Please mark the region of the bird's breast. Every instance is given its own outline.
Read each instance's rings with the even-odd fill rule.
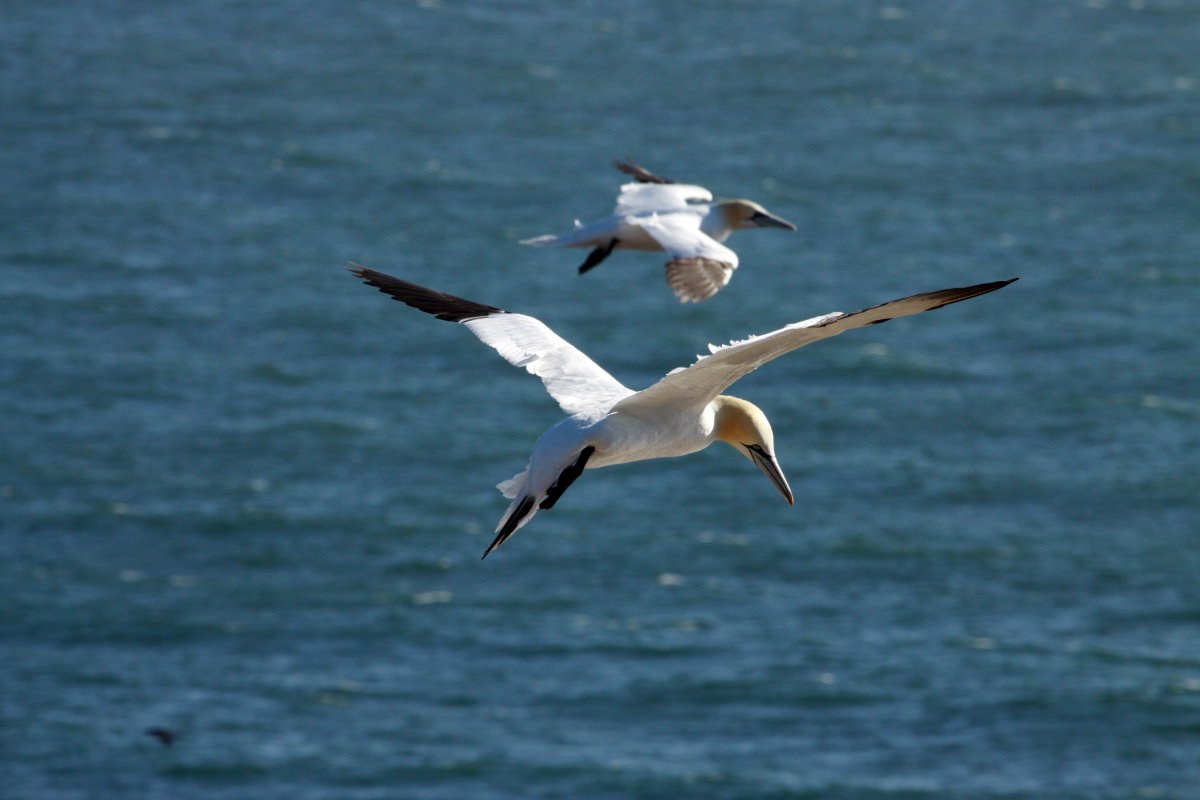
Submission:
[[[700,225],[700,230],[711,238],[720,243],[726,242],[733,230],[718,209],[715,209],[705,216]]]
[[[597,451],[588,464],[589,468],[606,466],[643,460],[685,455],[706,448],[712,441],[713,422],[710,414],[662,414],[647,418],[616,413],[605,419],[597,437]]]

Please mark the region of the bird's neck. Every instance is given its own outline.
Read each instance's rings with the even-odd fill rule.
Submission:
[[[722,242],[726,240],[734,229],[730,223],[723,207],[718,204],[710,206],[708,211],[701,220],[700,229],[707,235],[718,242]]]
[[[711,402],[714,412],[714,428],[712,434],[712,440],[723,441],[731,444],[749,441],[750,415],[747,409],[749,404],[739,398],[724,395],[720,395]]]

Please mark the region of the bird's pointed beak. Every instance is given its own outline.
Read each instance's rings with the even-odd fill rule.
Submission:
[[[793,231],[798,230],[795,225],[781,218],[766,212],[757,212],[751,217],[751,221],[758,227],[765,227],[780,228]]]
[[[774,455],[766,452],[760,448],[755,447],[748,449],[752,460],[760,469],[774,484],[790,505],[794,505],[794,495]]]

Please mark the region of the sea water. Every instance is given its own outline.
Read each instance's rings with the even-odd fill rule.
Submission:
[[[0,795],[6,798],[352,798],[1200,798],[1200,82],[1200,3],[1190,0],[819,2],[234,2],[15,2],[0,22],[0,347]],[[534,439],[562,414],[538,383],[456,327],[389,301],[342,270],[348,261],[541,319],[635,389],[718,343],[917,292],[1020,276],[997,294],[824,341],[771,363],[732,389],[767,412],[797,504],[790,508],[755,468],[723,444],[691,457],[593,471],[485,561],[478,560],[507,504],[493,486],[523,468]],[[736,233],[741,265],[727,289],[704,305],[678,305],[663,281],[663,254],[620,253],[580,278],[583,251],[522,248],[517,241],[609,214],[621,177],[608,163],[623,156],[724,197],[750,197],[800,228]]]

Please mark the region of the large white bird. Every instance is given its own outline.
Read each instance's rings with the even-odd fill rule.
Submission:
[[[767,227],[797,230],[794,225],[766,211],[761,205],[749,200],[737,199],[714,202],[711,192],[700,186],[681,184],[653,174],[633,163],[617,161],[613,165],[636,180],[622,185],[613,215],[586,225],[576,221],[576,230],[563,235],[545,235],[523,240],[521,244],[543,246],[587,247],[593,248],[579,269],[580,275],[601,263],[616,249],[665,251],[671,256],[666,265],[667,282],[681,302],[699,302],[709,299],[727,285],[738,264],[737,254],[723,244],[734,230]]]
[[[913,295],[849,314],[836,312],[791,324],[769,333],[721,346],[709,345],[710,353],[686,368],[677,368],[648,388],[636,392],[628,388],[537,319],[446,294],[353,264],[351,272],[394,299],[444,320],[462,323],[509,362],[537,376],[568,416],[540,435],[525,470],[496,487],[513,501],[497,527],[495,539],[484,553],[484,558],[541,510],[551,508],[583,470],[654,458],[679,456],[702,450],[715,441],[725,441],[759,467],[792,505],[793,494],[775,456],[772,428],[763,412],[750,402],[720,393],[757,367],[802,346],[852,329],[938,308],[1002,288],[1015,279]]]

